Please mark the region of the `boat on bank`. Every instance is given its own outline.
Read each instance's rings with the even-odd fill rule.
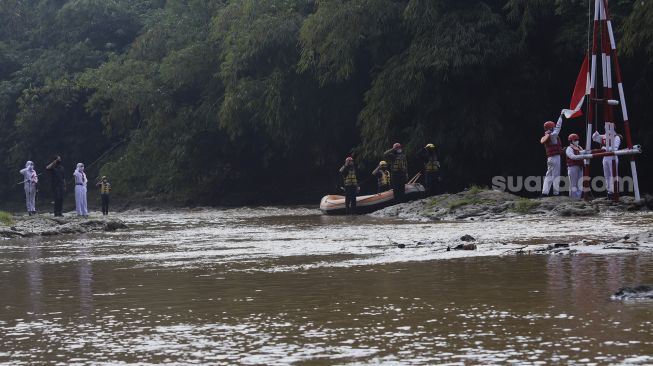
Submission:
[[[370,195],[357,196],[356,201],[356,214],[365,214],[396,204],[393,189],[376,194]],[[345,196],[341,195],[326,195],[321,199],[320,206],[322,213],[329,215],[342,215],[346,214],[345,200]],[[406,200],[421,198],[425,189],[421,184],[413,182],[405,184],[405,196]]]

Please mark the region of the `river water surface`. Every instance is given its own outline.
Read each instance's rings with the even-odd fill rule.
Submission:
[[[609,218],[571,219],[557,223],[531,219],[489,222],[409,222],[369,217],[324,217],[314,210],[301,208],[261,208],[255,209],[186,211],[173,213],[133,212],[119,215],[132,229],[123,232],[0,241],[0,364],[186,364],[311,365],[354,364],[370,365],[495,364],[653,364],[653,301],[610,301],[610,294],[624,285],[653,283],[653,256],[643,253],[579,253],[575,255],[518,255],[517,250],[528,244],[606,240],[651,228],[653,217],[622,215]],[[465,233],[478,238],[479,251],[445,251]]]

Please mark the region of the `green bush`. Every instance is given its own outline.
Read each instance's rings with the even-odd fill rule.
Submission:
[[[525,198],[521,198],[515,202],[514,207],[514,211],[521,213],[527,213],[529,212],[540,205],[540,202]]]
[[[467,189],[470,194],[477,194],[485,190],[484,188],[477,185],[472,185]]]
[[[0,223],[7,226],[12,225],[14,221],[13,220],[13,216],[9,213],[4,211],[0,211]]]
[[[468,205],[476,204],[480,204],[488,201],[477,197],[466,197],[455,201],[453,201],[448,204],[448,209],[453,210],[460,207]]]
[[[431,208],[437,205],[438,202],[437,198],[432,198],[426,203],[426,207],[429,208]]]

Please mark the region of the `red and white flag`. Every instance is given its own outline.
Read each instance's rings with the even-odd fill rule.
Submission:
[[[582,106],[586,95],[589,95],[590,91],[589,62],[586,54],[580,72],[577,79],[571,100],[569,109],[563,109],[563,112],[566,118],[575,118],[583,115],[582,110]]]

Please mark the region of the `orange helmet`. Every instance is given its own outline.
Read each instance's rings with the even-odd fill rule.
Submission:
[[[545,130],[553,129],[555,127],[555,123],[552,121],[546,121],[543,126]]]
[[[568,141],[570,142],[575,141],[579,141],[580,139],[578,135],[574,133],[573,133],[568,136]]]
[[[400,149],[402,147],[400,143],[394,143],[393,145],[393,149]]]

